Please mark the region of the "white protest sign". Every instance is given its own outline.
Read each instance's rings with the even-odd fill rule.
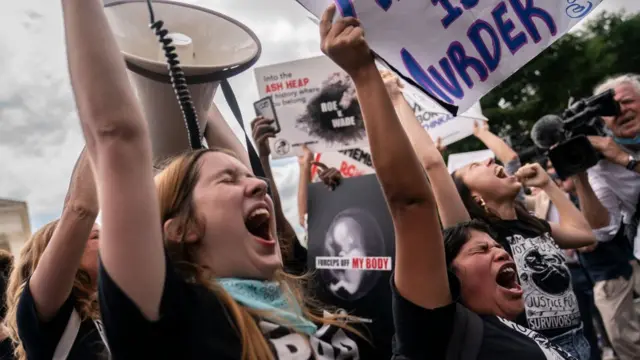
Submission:
[[[459,114],[468,109],[485,94],[503,81],[563,35],[602,2],[601,0],[403,0],[296,0],[319,18],[330,3],[336,3],[341,16],[355,16],[362,22],[370,48],[404,76],[412,80],[433,97],[447,103],[459,106]]]
[[[437,141],[438,137],[442,140],[442,145],[447,146],[455,142],[463,139],[473,134],[474,123],[478,121],[489,121],[482,113],[481,105],[478,101],[467,111],[456,117],[450,114],[431,99],[423,93],[416,89],[405,85],[403,92],[405,98],[413,108],[417,119],[420,121],[424,129],[427,130],[433,141]]]
[[[356,160],[354,157],[348,155],[348,152],[333,152],[318,154],[315,157],[315,161],[325,164],[328,168],[334,168],[340,171],[341,175],[346,178],[372,174],[375,172],[373,168],[364,162]],[[311,169],[311,176],[315,182],[320,171],[316,165],[313,165]],[[350,152],[355,155],[359,152],[366,158],[367,151],[360,149],[354,149]],[[368,157],[370,160],[370,155]]]
[[[495,154],[490,150],[482,150],[478,151],[474,151],[462,153],[458,153],[449,155],[448,162],[448,169],[450,173],[452,173],[457,170],[471,163],[476,162],[480,162],[495,157]]]
[[[364,124],[354,86],[350,78],[334,63],[327,57],[323,56],[256,68],[255,73],[260,98],[271,96],[280,125],[281,131],[270,142],[274,159],[302,155],[301,145],[307,145],[312,152],[319,153],[337,151],[345,149],[368,146]]]

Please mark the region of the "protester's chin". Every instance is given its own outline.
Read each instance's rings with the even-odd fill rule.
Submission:
[[[254,262],[254,266],[258,273],[256,277],[265,280],[273,280],[275,273],[283,267],[282,261],[280,255],[277,253],[270,255],[257,255],[253,262]]]

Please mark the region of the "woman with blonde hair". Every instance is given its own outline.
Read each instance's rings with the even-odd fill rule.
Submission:
[[[15,346],[15,355],[18,360],[85,359],[97,359],[106,358],[106,350],[101,330],[97,300],[98,229],[95,223],[98,212],[96,191],[87,154],[83,151],[74,170],[61,218],[47,224],[37,231],[22,248],[19,260],[11,272],[7,293],[7,314],[6,323]]]
[[[102,214],[102,240],[100,244],[99,290],[101,314],[112,355],[117,359],[265,359],[358,358],[358,349],[354,341],[347,337],[342,319],[312,311],[293,279],[282,271],[282,261],[277,240],[273,202],[267,193],[267,182],[254,176],[246,166],[231,153],[218,150],[199,150],[190,152],[175,159],[154,179],[149,131],[128,80],[123,61],[99,0],[62,0],[70,73],[78,111],[97,182]]]

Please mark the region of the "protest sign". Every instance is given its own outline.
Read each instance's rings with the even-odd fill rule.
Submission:
[[[360,176],[374,173],[374,168],[363,162],[359,161],[348,155],[347,151],[343,152],[330,152],[315,155],[315,161],[325,164],[328,168],[334,168],[340,171],[341,175],[345,178]],[[311,177],[313,181],[317,181],[318,175],[320,171],[316,165],[311,166]],[[351,153],[355,155],[357,151],[364,155],[368,155],[368,159],[370,160],[370,155],[367,151],[360,149],[352,149]]]
[[[394,226],[377,178],[372,174],[344,180],[333,192],[321,183],[309,184],[308,199],[308,253],[307,260],[312,276],[312,292],[321,303],[329,304],[365,321],[366,329],[357,328],[367,334],[367,340],[356,340],[360,351],[360,359],[391,359],[391,343],[394,332],[389,281],[394,266],[395,248]]]
[[[290,157],[303,154],[301,148],[304,143],[315,153],[327,153],[365,147],[369,147],[364,124],[355,92],[350,78],[327,57],[322,56],[263,67],[254,69],[260,98],[271,96],[281,130],[274,139],[270,139],[271,153],[274,158]],[[448,145],[472,134],[474,120],[487,120],[482,113],[478,102],[470,110],[458,117],[454,117],[423,93],[406,85],[403,91],[406,99],[416,112],[416,116],[435,141],[438,137],[442,138],[443,145]],[[326,164],[332,168],[336,165]]]
[[[404,96],[408,103],[413,107],[416,117],[421,123],[423,127],[429,134],[435,143],[439,137],[443,146],[447,146],[455,142],[463,139],[473,134],[474,123],[478,121],[488,121],[488,119],[484,116],[479,102],[474,103],[469,110],[455,117],[449,113],[430,98],[423,93],[406,85],[403,90]]]
[[[458,106],[458,114],[468,109],[485,94],[503,81],[563,35],[600,4],[601,0],[421,0],[296,0],[303,6],[319,18],[330,3],[337,3],[339,15],[357,17],[363,25],[368,43],[372,50],[405,78],[439,101]]]
[[[269,139],[273,158],[291,157],[302,154],[302,145],[307,145],[314,153],[321,153],[368,146],[364,124],[353,84],[350,78],[335,64],[327,57],[323,56],[295,61],[254,69],[260,98],[271,96],[281,128],[275,139]]]
[[[449,155],[448,162],[448,169],[450,173],[452,173],[468,164],[475,162],[480,162],[496,156],[491,150],[481,150],[479,151],[475,151],[460,153],[453,154]]]

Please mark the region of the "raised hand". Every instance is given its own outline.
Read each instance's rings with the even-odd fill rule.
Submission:
[[[474,121],[474,125],[473,132],[474,136],[477,136],[485,132],[490,132],[489,126],[487,121]]]
[[[527,164],[523,166],[514,174],[518,180],[526,187],[534,187],[542,189],[553,183],[550,178],[546,171],[537,163]]]
[[[305,145],[302,145],[303,154],[299,156],[298,157],[298,161],[300,166],[306,166],[310,165],[313,160],[314,156],[313,152]]]
[[[404,86],[403,85],[395,74],[387,70],[381,70],[380,72],[384,83],[392,101],[395,101],[403,97],[402,90]]]
[[[356,76],[363,69],[372,64],[374,60],[364,36],[364,31],[358,19],[351,17],[342,18],[334,23],[332,23],[336,10],[335,4],[331,4],[324,13],[320,22],[321,48],[323,52],[352,77]]]
[[[319,177],[324,184],[332,191],[339,185],[342,178],[341,172],[335,168],[328,168],[325,164],[318,162],[312,162],[312,164],[317,166],[320,170]]]
[[[259,155],[262,157],[268,157],[270,154],[270,148],[268,140],[270,138],[275,138],[276,134],[275,130],[272,125],[275,120],[258,117],[251,122],[252,132],[252,136],[255,142],[258,149]]]

